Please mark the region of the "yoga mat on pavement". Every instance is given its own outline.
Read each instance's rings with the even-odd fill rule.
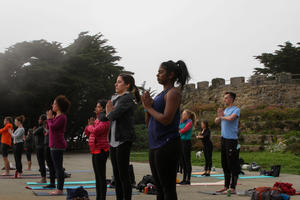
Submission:
[[[228,194],[220,193],[222,192],[210,191],[198,191],[199,193],[211,195],[226,195]],[[233,195],[237,195],[244,196],[245,194],[245,192],[236,191],[238,192],[235,194],[230,194]]]
[[[67,194],[67,192],[64,192],[64,194],[58,195],[51,195],[47,192],[39,192],[33,191],[33,194],[36,196],[66,196]],[[110,196],[114,196],[116,194],[113,190],[112,192],[107,192],[107,194],[105,195]],[[88,195],[91,196],[96,196],[96,192],[88,192]],[[132,192],[132,195],[139,195],[139,193],[137,192]]]
[[[205,176],[192,174],[192,175],[190,176],[199,178],[206,177],[221,177],[225,175],[223,174],[212,174],[209,176]]]
[[[253,179],[268,178],[274,178],[274,176],[240,176],[239,179]],[[224,180],[224,177],[214,177],[218,179]]]
[[[0,179],[39,179],[42,177],[38,176],[24,176],[17,178],[16,178],[13,176],[0,176]]]
[[[192,183],[189,185],[183,185],[177,184],[177,186],[222,186],[224,185],[224,181],[222,180],[223,181],[213,182],[208,182],[196,183]],[[239,183],[236,185],[240,185],[240,183]]]
[[[64,185],[76,185],[80,184],[78,185],[83,184],[94,184],[97,182],[94,180],[92,181],[74,181],[64,182]],[[49,185],[50,183],[51,182],[46,183],[30,182],[25,183],[28,185]]]
[[[56,189],[55,187],[53,188],[45,188],[41,186],[27,186],[24,188],[34,190],[49,190]],[[75,185],[73,186],[64,186],[64,189],[75,189],[81,186],[79,185]],[[96,185],[86,185],[81,187],[85,188],[83,189],[91,189],[96,188]]]
[[[205,173],[204,171],[200,172],[192,172],[192,175],[201,175]],[[210,174],[217,174],[217,172],[210,172]]]

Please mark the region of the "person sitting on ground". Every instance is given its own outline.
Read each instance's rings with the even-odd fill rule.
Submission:
[[[8,150],[11,145],[11,135],[9,131],[13,129],[13,124],[12,126],[13,121],[11,117],[5,117],[4,120],[4,126],[1,130],[0,128],[1,140],[1,147],[4,164],[5,172],[1,174],[4,175],[9,175],[10,165],[8,158]]]
[[[206,121],[202,121],[201,124],[202,131],[200,132],[199,133],[197,137],[196,135],[196,138],[201,139],[203,144],[203,150],[205,158],[205,168],[204,166],[205,171],[204,174],[201,175],[206,176],[210,176],[210,174],[212,166],[212,157],[213,145],[210,139],[211,135],[210,130],[208,124],[209,123],[205,120]]]

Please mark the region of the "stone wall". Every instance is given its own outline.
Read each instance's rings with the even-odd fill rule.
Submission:
[[[230,84],[225,84],[225,79],[220,78],[216,78],[212,80],[212,84],[210,86],[208,81],[203,81],[196,84],[187,84],[183,92],[183,105],[198,104],[214,104],[221,105],[223,101],[224,92],[231,91],[237,94],[237,96],[235,104],[241,108],[246,107],[253,105],[280,105],[290,107],[295,107],[300,108],[300,84],[296,80],[292,79],[292,75],[288,73],[281,73],[274,76],[276,77],[271,79],[263,75],[257,75],[253,76],[245,83],[245,77],[236,77],[230,78]]]

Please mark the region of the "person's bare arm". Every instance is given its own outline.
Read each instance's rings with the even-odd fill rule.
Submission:
[[[170,124],[174,118],[175,115],[180,105],[181,97],[180,93],[177,88],[173,88],[166,94],[165,98],[166,104],[164,112],[162,113],[157,112],[154,108],[147,106],[149,105],[144,105],[147,110],[148,113],[156,120],[162,124],[166,126]]]
[[[226,116],[221,116],[220,118],[221,120],[234,121],[238,116],[235,114],[233,114],[229,116],[224,117]]]

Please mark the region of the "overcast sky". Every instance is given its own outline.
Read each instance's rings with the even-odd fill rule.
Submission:
[[[265,52],[271,52],[278,49],[277,45],[289,41],[293,43],[300,42],[300,0],[184,0],[179,1],[173,0],[118,0],[110,0],[104,1],[96,0],[0,0],[0,52],[4,52],[6,48],[18,42],[42,39],[61,42],[65,47],[74,41],[80,32],[87,31],[93,34],[101,32],[117,50],[122,59],[120,63],[128,70],[135,72],[135,77],[138,85],[147,80],[147,86],[160,90],[161,88],[156,81],[156,74],[160,63],[171,59],[175,61],[181,59],[185,61],[192,76],[191,82],[208,81],[218,76],[227,80],[231,77],[242,76],[249,77],[252,73],[254,68],[261,65],[252,57]]]

